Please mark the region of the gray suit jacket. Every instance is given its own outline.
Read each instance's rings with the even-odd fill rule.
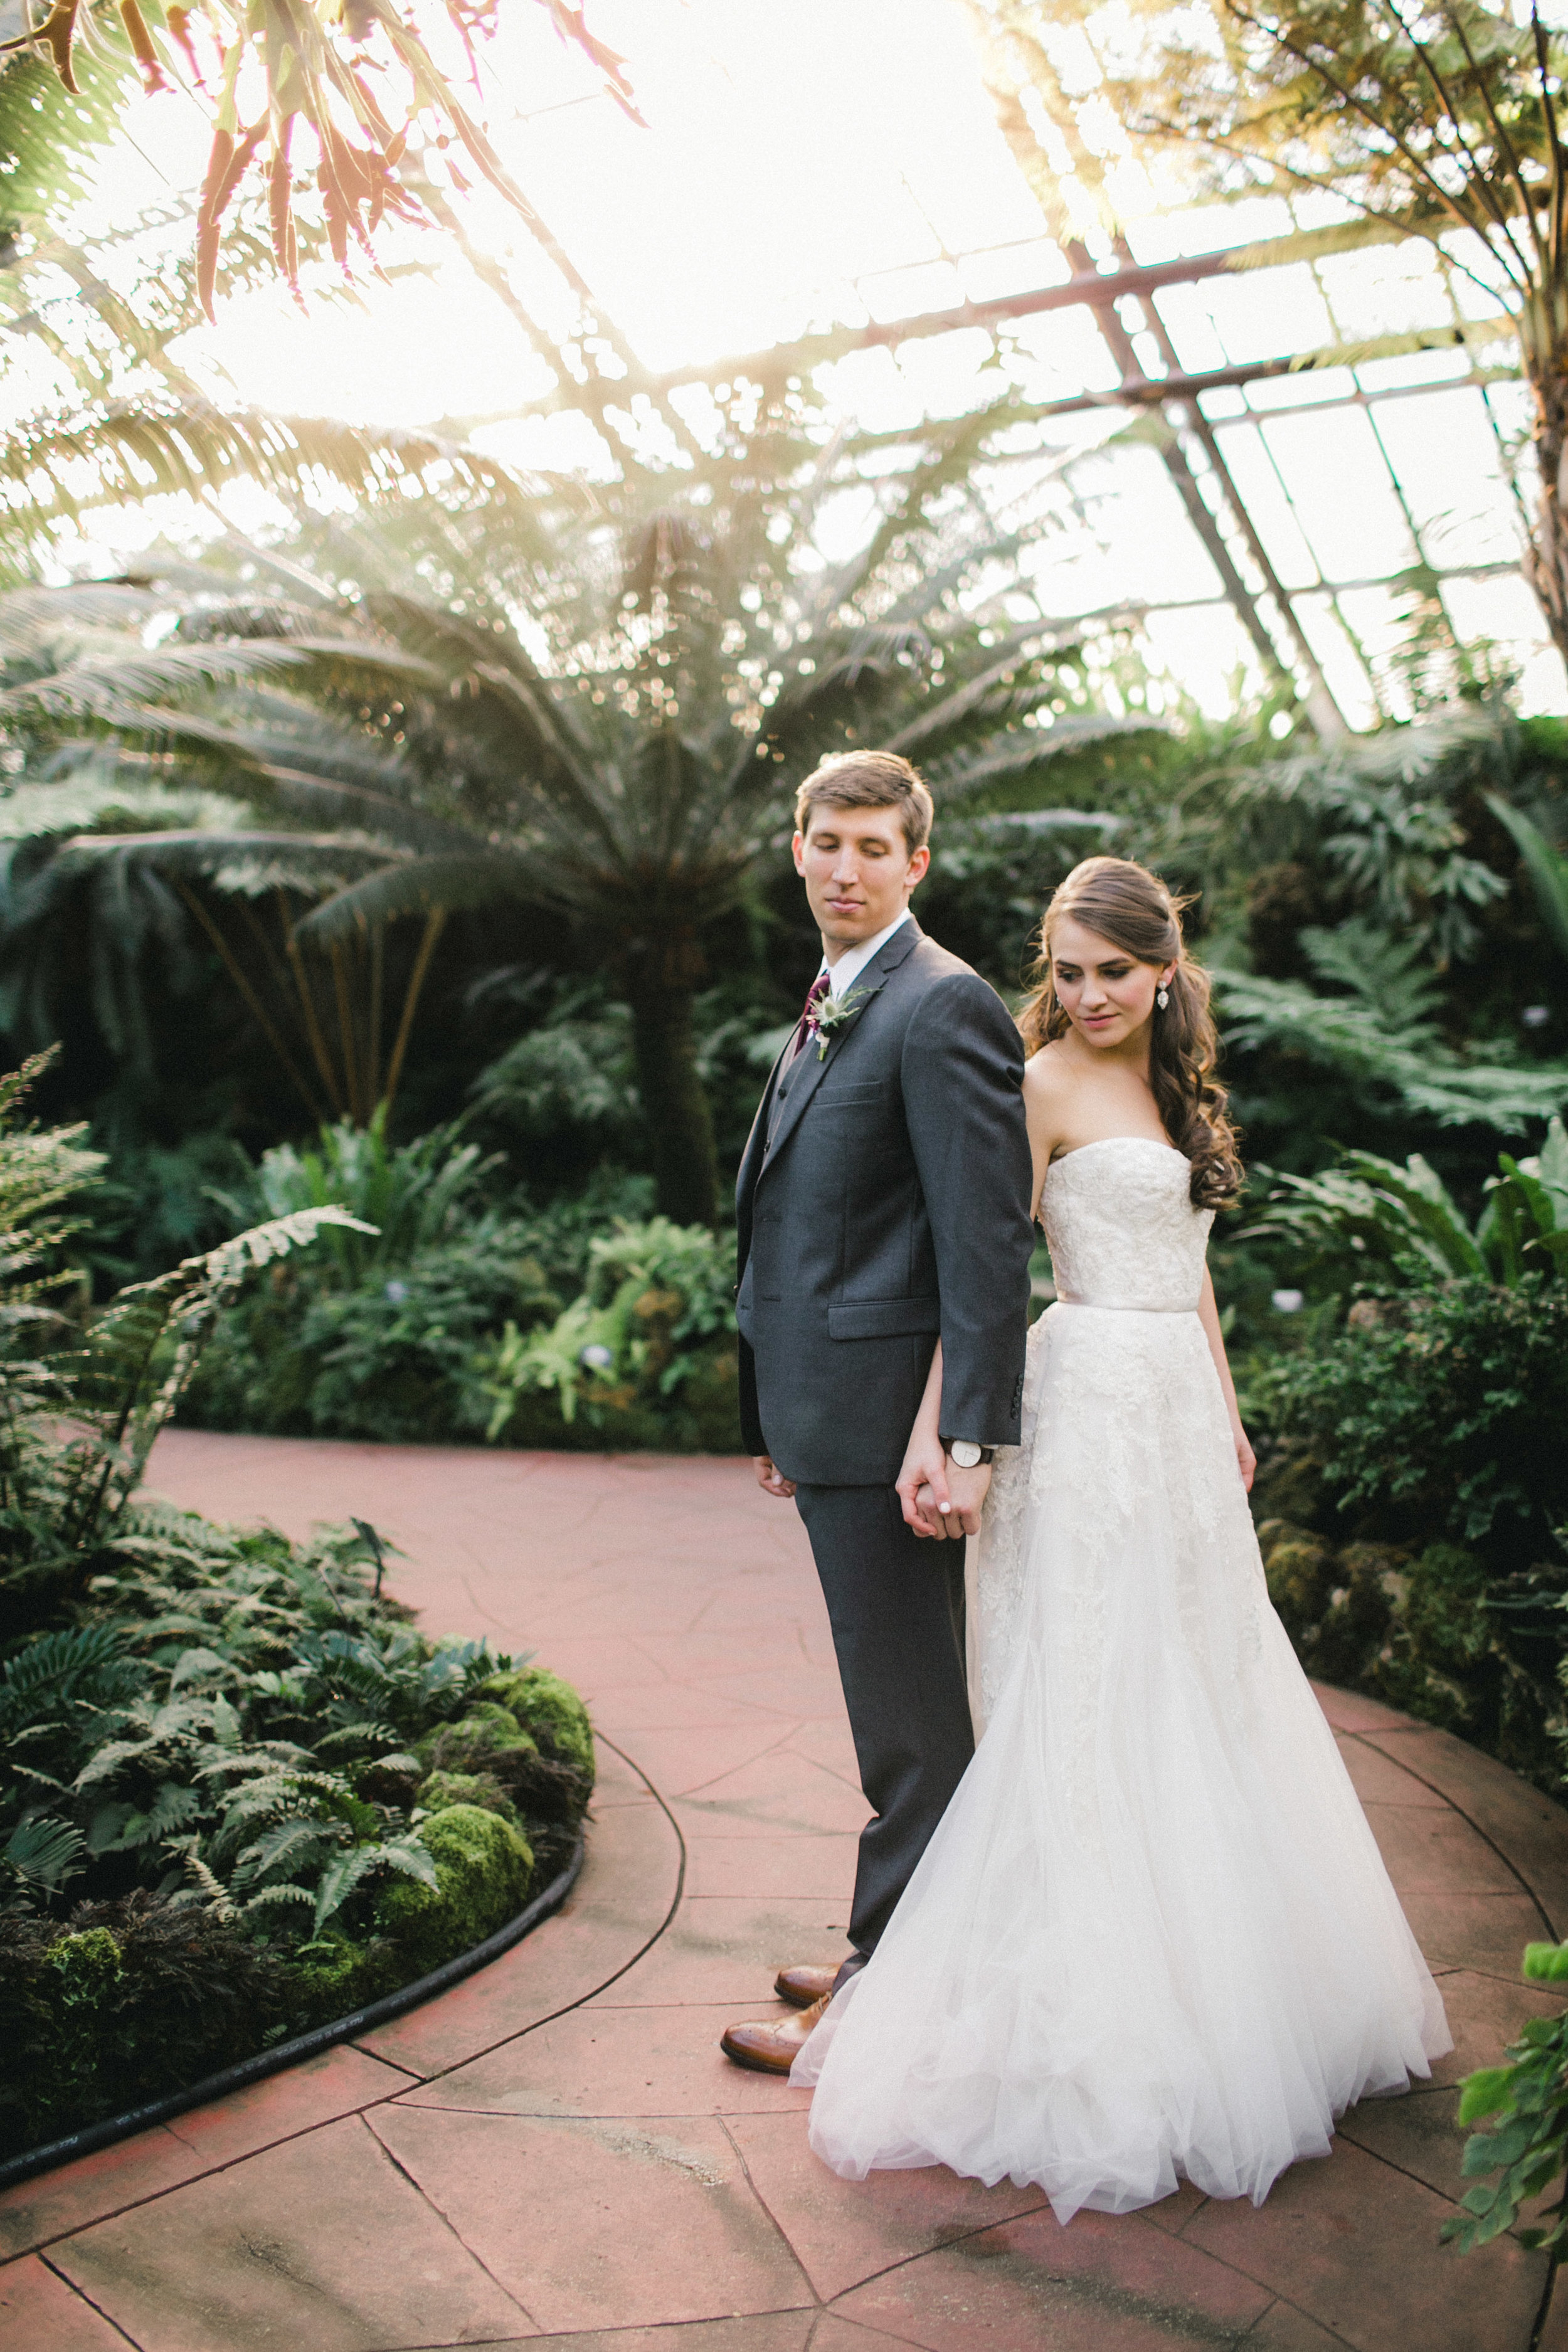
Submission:
[[[811,1042],[786,1074],[783,1055],[770,1079],[739,1171],[737,1205],[742,1423],[746,1444],[795,1481],[835,1486],[886,1485],[897,1477],[939,1333],[943,1342],[942,1433],[991,1444],[1017,1443],[1027,1319],[1031,1167],[1022,1098],[1023,1044],[999,997],[967,965],[926,938],[911,919],[885,945],[854,983],[862,1003],[820,1059]]]

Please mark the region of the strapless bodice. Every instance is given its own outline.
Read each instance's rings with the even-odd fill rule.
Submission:
[[[1148,1139],[1126,1137],[1105,1139],[1078,1148],[1051,1164],[1043,1183],[1041,1212],[1059,1298],[1070,1304],[1158,1312],[1190,1312],[1197,1307],[1201,1295],[1206,1242],[1214,1213],[1190,1203],[1190,1162],[1172,1146]]]

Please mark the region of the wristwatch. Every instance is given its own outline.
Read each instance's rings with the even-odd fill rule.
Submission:
[[[995,1449],[969,1440],[942,1437],[941,1443],[954,1466],[963,1469],[990,1465],[994,1459]]]

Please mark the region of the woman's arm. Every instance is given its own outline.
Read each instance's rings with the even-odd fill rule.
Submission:
[[[1219,1379],[1232,1426],[1237,1462],[1244,1486],[1249,1492],[1257,1468],[1256,1456],[1241,1422],[1233,1380],[1228,1364],[1211,1276],[1205,1265],[1202,1294],[1198,1312]]]
[[[940,1422],[942,1374],[942,1350],[940,1338],[896,1486],[906,1523],[920,1536],[944,1539],[947,1531],[942,1513],[952,1507],[948,1489],[948,1462],[941,1443]],[[930,1499],[923,1507],[919,1498],[922,1489],[929,1489]]]

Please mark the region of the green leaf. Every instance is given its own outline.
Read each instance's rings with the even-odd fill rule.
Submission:
[[[1512,2106],[1516,2070],[1511,2065],[1477,2071],[1464,2080],[1457,2119],[1460,2125],[1468,2125],[1488,2116],[1505,2111]]]
[[[1533,1942],[1526,1946],[1522,1962],[1522,1974],[1528,1980],[1552,1982],[1568,1980],[1568,1942],[1558,1944]]]

